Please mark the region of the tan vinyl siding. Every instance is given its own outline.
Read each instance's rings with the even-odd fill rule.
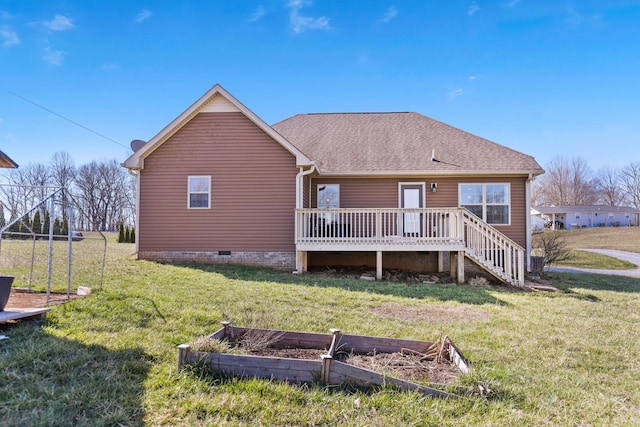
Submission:
[[[144,160],[144,168],[141,172],[139,248],[141,252],[152,251],[295,251],[293,214],[295,206],[295,178],[297,171],[294,157],[240,112],[219,112],[215,113],[200,113]],[[187,176],[211,175],[211,209],[187,209]]]
[[[511,224],[507,226],[494,226],[520,245],[526,247],[526,228],[525,177],[427,177],[377,178],[323,178],[313,177],[311,191],[311,207],[317,207],[317,186],[327,184],[340,184],[340,208],[372,208],[376,207],[391,208],[399,207],[398,197],[399,183],[425,183],[425,199],[427,208],[442,207],[458,207],[458,183],[501,183],[506,182],[511,184]],[[430,189],[433,182],[437,183],[437,190],[434,194]]]

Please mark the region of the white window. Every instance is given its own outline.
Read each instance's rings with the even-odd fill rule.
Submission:
[[[464,183],[459,184],[459,206],[467,209],[490,224],[502,225],[506,225],[510,224],[510,183],[504,183],[468,184]]]
[[[205,209],[210,208],[211,184],[211,176],[188,176],[188,208],[193,209]]]

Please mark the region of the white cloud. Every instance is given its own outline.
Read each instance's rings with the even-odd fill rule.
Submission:
[[[572,7],[566,7],[567,17],[566,21],[570,24],[575,26],[579,26],[583,24],[590,25],[594,27],[598,27],[602,25],[602,20],[600,15],[595,14],[586,16],[581,13]]]
[[[506,3],[505,2],[505,7],[509,7],[509,8],[513,7],[519,3],[520,3],[521,0],[511,0]]]
[[[112,71],[117,69],[120,67],[116,64],[108,63],[106,64],[104,64],[100,65],[100,69],[104,71]]]
[[[469,7],[468,10],[468,15],[472,16],[481,9],[474,0]]]
[[[65,52],[61,50],[53,50],[47,47],[44,51],[43,59],[49,64],[57,66],[61,66],[63,62]]]
[[[10,46],[20,44],[20,40],[16,32],[12,31],[9,27],[3,26],[0,29],[0,36],[3,40],[3,46]]]
[[[253,10],[253,12],[249,19],[249,22],[256,22],[262,18],[266,13],[264,6],[260,5]]]
[[[461,96],[466,93],[465,92],[464,90],[459,88],[452,91],[447,94],[449,100],[452,101]]]
[[[150,10],[146,9],[142,9],[138,14],[133,22],[137,23],[141,23],[145,21],[151,17],[152,16],[152,12]]]
[[[473,81],[477,80],[477,76],[473,75],[472,75],[468,77],[468,81]]]
[[[0,19],[4,20],[8,20],[12,17],[11,16],[7,11],[1,10],[0,11]]]
[[[4,120],[1,116],[0,119],[0,126],[1,126]]]
[[[72,19],[69,18],[63,15],[57,15],[50,21],[45,21],[41,22],[42,25],[54,31],[63,31],[73,29],[74,25]]]
[[[382,22],[386,23],[390,21],[397,16],[398,13],[396,7],[392,4],[387,10],[384,15],[380,20]]]
[[[300,15],[300,9],[307,5],[311,4],[310,2],[303,0],[289,0],[288,6],[290,9],[290,25],[295,33],[301,33],[307,30],[312,30],[316,29],[327,30],[331,28],[329,24],[329,18],[323,16],[315,18]]]

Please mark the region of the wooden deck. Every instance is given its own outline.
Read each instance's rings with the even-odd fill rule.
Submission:
[[[0,312],[0,323],[5,323],[9,321],[18,320],[29,320],[40,319],[46,317],[46,313],[52,309],[50,308],[10,308]]]
[[[464,257],[468,258],[497,279],[507,284],[520,287],[524,287],[525,261],[525,250],[498,230],[463,208],[356,208],[322,209],[296,209],[295,237],[296,249],[296,271],[306,272],[307,252],[316,251],[376,251],[376,278],[382,278],[382,253],[386,251],[405,251],[450,252],[452,276],[456,276],[460,284],[464,281]],[[453,275],[454,257],[456,266]]]

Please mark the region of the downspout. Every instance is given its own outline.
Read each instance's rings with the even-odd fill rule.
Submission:
[[[140,176],[139,169],[131,169],[127,168],[129,175],[135,177],[136,181],[136,196],[135,217],[134,224],[136,232],[135,247],[135,251],[137,255],[139,248],[139,239],[140,233],[139,222],[140,190]]]
[[[533,174],[529,172],[529,176],[526,181],[525,189],[525,193],[526,229],[526,256],[525,263],[527,272],[531,272],[531,257],[532,245],[531,212],[531,202],[530,198],[531,190],[531,184],[534,179]]]
[[[297,238],[299,234],[299,223],[297,210],[304,208],[304,199],[303,201],[304,194],[303,187],[304,177],[311,174],[316,170],[314,164],[311,164],[310,168],[306,171],[303,166],[298,168],[300,169],[296,177],[296,200],[295,204],[296,210],[294,214],[294,240],[296,243],[295,267],[296,267],[295,273],[303,273],[306,269],[306,252],[301,252],[297,250]]]
[[[314,172],[315,170],[315,166],[313,163],[308,170],[304,170],[304,167],[299,167],[300,171],[296,176],[296,209],[302,209],[304,204],[303,201],[303,190],[302,192],[303,185],[303,181],[304,177]]]

